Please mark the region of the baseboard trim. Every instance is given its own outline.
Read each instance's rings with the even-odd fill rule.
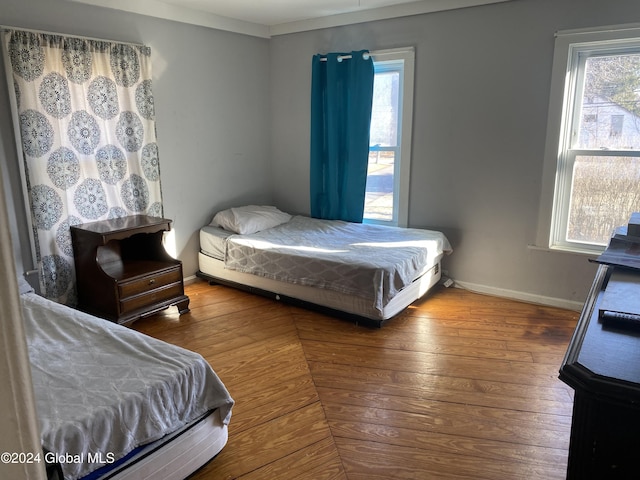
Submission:
[[[460,288],[474,292],[484,294],[531,303],[577,311],[581,311],[583,307],[583,302],[572,301],[564,299],[533,294],[483,285],[466,282],[455,281],[455,287]]]

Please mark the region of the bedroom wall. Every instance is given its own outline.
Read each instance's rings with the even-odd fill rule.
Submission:
[[[415,95],[409,217],[410,226],[442,229],[453,243],[454,253],[442,265],[459,284],[478,291],[575,308],[581,307],[596,269],[586,256],[527,247],[535,243],[542,173],[554,40],[556,30],[640,22],[640,11],[637,0],[586,1],[582,0],[515,0],[504,3],[281,36],[271,39],[272,154],[275,203],[285,209],[305,213],[309,211],[308,177],[310,64],[313,53],[414,46],[416,50]]]
[[[177,255],[183,262],[185,277],[197,271],[198,229],[209,221],[216,210],[240,203],[272,201],[269,179],[269,95],[268,82],[269,40],[257,38],[60,0],[2,0],[0,22],[4,25],[145,44],[152,48],[153,83],[165,216],[174,220],[172,237]],[[28,238],[4,69],[0,63],[0,162],[5,172],[5,184],[10,212],[10,224],[16,252],[16,265],[19,272],[31,268]]]

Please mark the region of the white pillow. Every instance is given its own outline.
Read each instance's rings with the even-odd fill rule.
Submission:
[[[219,226],[226,230],[241,234],[249,234],[277,226],[287,222],[291,219],[291,215],[281,211],[275,207],[271,206],[263,206],[250,205],[246,206],[232,208],[218,212],[214,217],[210,225],[215,226]]]

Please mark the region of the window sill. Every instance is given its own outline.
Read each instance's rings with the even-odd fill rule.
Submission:
[[[589,249],[581,249],[574,247],[563,247],[557,246],[549,247],[545,247],[532,244],[528,244],[527,248],[531,250],[550,252],[559,253],[565,253],[581,255],[592,257],[597,257],[604,251],[605,247],[602,247],[602,251],[596,251]]]

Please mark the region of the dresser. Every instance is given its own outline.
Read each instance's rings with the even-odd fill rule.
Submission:
[[[188,312],[189,299],[184,293],[182,263],[169,255],[163,245],[163,234],[171,229],[171,220],[143,215],[137,215],[71,226],[71,234],[76,272],[79,309],[121,324],[127,324],[176,304],[180,314]]]
[[[600,306],[614,267],[601,265],[598,269],[578,323],[560,370],[560,379],[575,390],[567,474],[567,479],[640,479],[640,328],[621,324],[611,323],[600,318]],[[635,291],[636,280],[627,284]],[[640,295],[640,284],[635,295]],[[640,272],[630,274],[640,276]]]

